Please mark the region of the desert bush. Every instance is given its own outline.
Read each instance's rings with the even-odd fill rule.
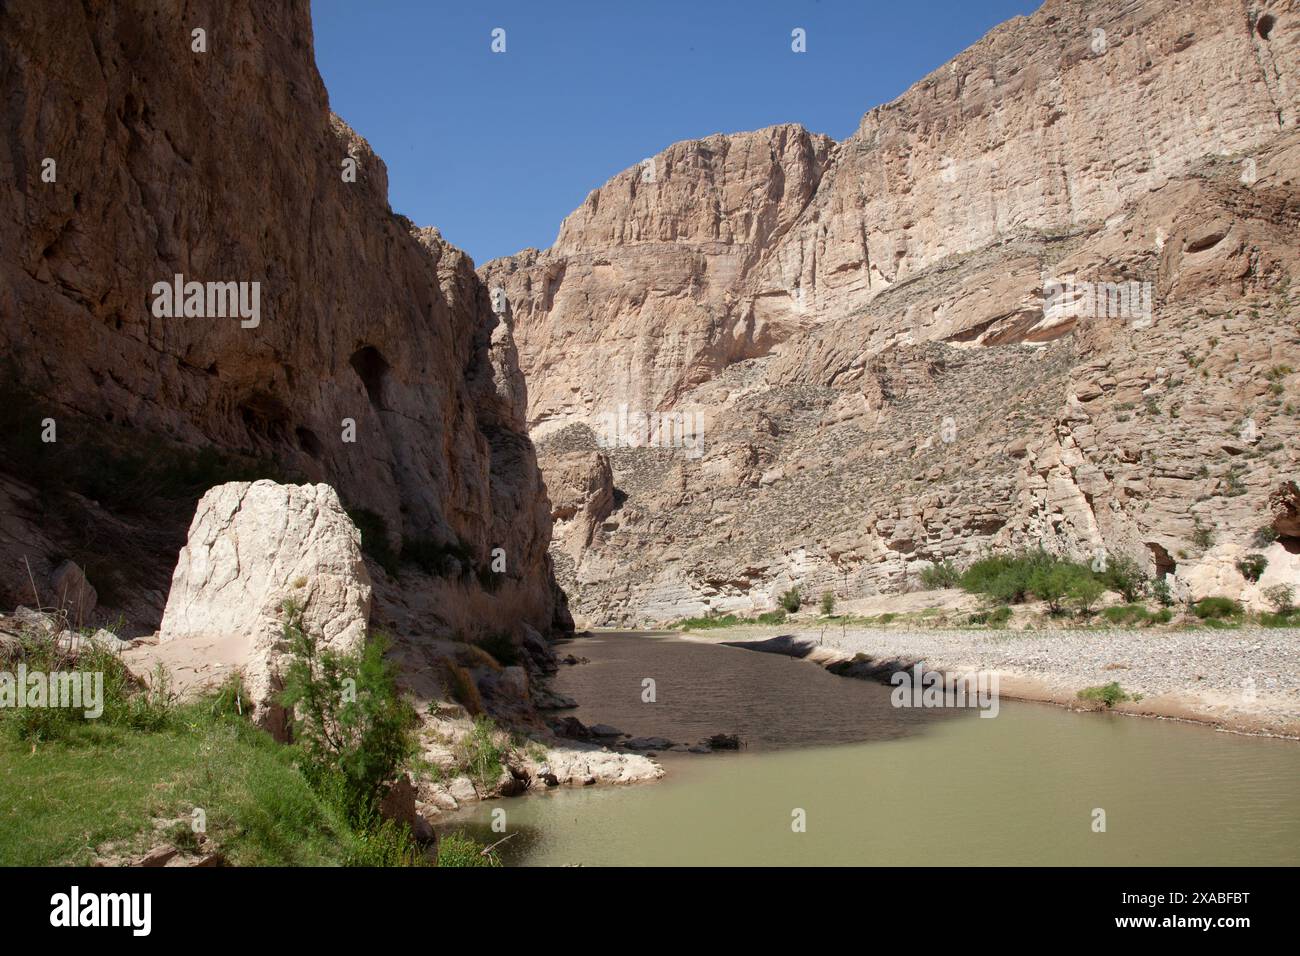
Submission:
[[[802,605],[802,597],[797,587],[792,587],[779,597],[779,603],[784,610],[789,613],[795,613],[799,611]]]
[[[1171,606],[1174,602],[1172,590],[1166,577],[1162,576],[1157,578],[1152,582],[1151,589],[1152,595],[1162,606],[1167,608]]]
[[[1266,548],[1277,540],[1279,536],[1277,531],[1270,525],[1263,525],[1254,532],[1252,539],[1252,544],[1258,548]]]
[[[756,621],[761,624],[772,625],[785,623],[787,619],[787,615],[784,609],[778,609],[762,613],[757,616]]]
[[[994,609],[974,613],[969,616],[968,623],[973,624],[981,624],[993,627],[999,627],[1005,625],[1011,618],[1012,612],[1010,607],[1005,605]]]
[[[1243,608],[1237,601],[1224,597],[1215,596],[1202,599],[1194,605],[1193,611],[1197,617],[1203,620],[1220,620],[1239,617],[1243,614]]]
[[[442,836],[439,842],[437,861],[439,867],[500,867],[502,863],[494,850],[489,850],[484,846],[463,833],[456,832]]]
[[[1100,573],[1101,582],[1108,588],[1120,594],[1126,602],[1132,603],[1138,600],[1147,590],[1148,577],[1137,561],[1126,555],[1119,555],[1108,559],[1105,570]]]
[[[1293,586],[1284,584],[1277,584],[1264,589],[1263,596],[1278,615],[1289,615],[1294,609],[1294,603],[1295,591]]]
[[[920,578],[923,585],[927,590],[953,588],[960,586],[962,575],[953,562],[949,561],[943,561],[921,569]]]
[[[830,617],[834,611],[836,602],[835,597],[832,591],[828,590],[823,592],[820,603],[820,612],[823,616]]]
[[[290,657],[279,702],[293,717],[294,739],[301,752],[302,772],[318,791],[328,794],[353,823],[373,812],[386,787],[401,766],[414,752],[415,709],[397,693],[394,666],[383,658],[388,644],[381,635],[373,634],[359,653],[342,653],[322,644],[303,624],[301,608],[286,601],[283,634]]]
[[[1124,702],[1133,698],[1121,688],[1118,682],[1112,682],[1108,684],[1086,688],[1077,692],[1077,697],[1081,699],[1099,702],[1109,709],[1117,703]]]
[[[1057,615],[1062,611],[1065,601],[1077,594],[1091,595],[1090,604],[1095,603],[1101,592],[1094,589],[1096,582],[1092,572],[1084,566],[1064,561],[1054,561],[1035,568],[1029,577],[1029,589],[1032,594],[1047,603],[1050,612]]]
[[[1078,576],[1071,584],[1068,591],[1068,597],[1071,604],[1076,607],[1081,614],[1085,616],[1091,615],[1098,601],[1106,590],[1103,584],[1091,576]]]
[[[1268,561],[1261,553],[1251,553],[1244,556],[1236,562],[1236,568],[1247,581],[1257,582],[1266,570]]]
[[[1143,604],[1132,603],[1105,608],[1101,613],[1102,617],[1109,623],[1117,625],[1133,625],[1148,624],[1154,617]]]
[[[453,749],[459,768],[470,777],[481,790],[488,790],[499,780],[505,767],[510,748],[508,744],[499,741],[496,723],[488,716],[477,716],[474,721],[473,729],[460,739]]]

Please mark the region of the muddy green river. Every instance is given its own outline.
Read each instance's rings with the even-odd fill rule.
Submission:
[[[837,677],[808,662],[662,635],[599,632],[558,648],[591,661],[561,668],[554,687],[580,700],[578,719],[690,744],[717,732],[739,733],[747,747],[737,753],[661,753],[667,776],[656,783],[555,790],[477,805],[449,822],[488,843],[505,835],[490,828],[494,808],[504,810],[505,833],[514,835],[499,849],[508,865],[1239,865],[1300,863],[1300,743],[1245,737],[1191,724],[1066,711],[1049,705],[1003,701],[995,719],[980,718],[977,711],[894,708],[886,685]],[[643,702],[644,679],[654,679],[655,702]]]

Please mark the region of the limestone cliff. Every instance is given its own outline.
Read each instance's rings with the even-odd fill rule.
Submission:
[[[332,485],[361,527],[376,587],[376,622],[396,628],[509,629],[524,621],[545,630],[558,612],[548,548],[550,511],[523,420],[524,392],[512,341],[466,255],[389,210],[385,166],[363,139],[332,113],[314,61],[309,2],[184,4],[13,0],[0,5],[0,352],[3,356],[4,452],[0,465],[0,600],[11,605],[44,591],[52,563],[71,556],[86,568],[107,609],[126,611],[135,627],[155,627],[189,519],[206,487],[234,478],[285,476]],[[258,314],[168,314],[155,284],[236,283]]]
[[[936,560],[1037,543],[1075,556],[1127,552],[1189,593],[1257,594],[1232,566],[1269,521],[1268,496],[1295,472],[1297,332],[1294,301],[1299,43],[1293,6],[1278,0],[1049,0],[1034,15],[1009,21],[889,103],[870,111],[850,138],[837,144],[793,126],[677,144],[598,189],[565,221],[555,246],[486,264],[479,272],[501,295],[530,385],[529,419],[548,476],[601,451],[611,462],[609,486],[593,490],[601,517],[557,541],[555,555],[576,610],[592,621],[657,621],[711,609],[765,609],[790,584],[852,596],[913,586],[917,570]],[[664,447],[659,435],[682,409],[705,416],[702,447]],[[1274,542],[1268,553],[1280,580],[1300,575],[1294,547]],[[608,424],[628,407],[647,424],[610,435]]]

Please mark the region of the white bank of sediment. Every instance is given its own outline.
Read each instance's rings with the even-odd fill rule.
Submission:
[[[803,658],[834,670],[887,680],[891,672],[920,662],[928,669],[949,674],[996,673],[1002,697],[1055,703],[1074,707],[1094,706],[1076,696],[1081,689],[1117,682],[1130,699],[1117,703],[1113,710],[1127,714],[1198,721],[1231,731],[1300,738],[1300,629],[1265,629],[1161,631],[1122,630],[1028,631],[840,628],[832,625],[795,628],[736,628],[687,638],[726,643]]]

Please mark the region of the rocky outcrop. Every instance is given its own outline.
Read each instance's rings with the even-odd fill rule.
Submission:
[[[512,319],[530,392],[528,416],[547,477],[569,488],[573,462],[598,453],[610,459],[615,503],[580,548],[567,536],[554,557],[576,618],[585,624],[656,623],[699,613],[768,610],[788,586],[850,598],[913,587],[924,566],[997,548],[1041,546],[1080,558],[1127,553],[1189,598],[1219,592],[1254,600],[1233,562],[1270,518],[1269,491],[1294,475],[1298,334],[1293,318],[1300,174],[1295,77],[1300,51],[1283,2],[1049,0],[1034,15],[1009,21],[890,103],[870,111],[849,140],[830,144],[793,126],[679,144],[604,185],[565,221],[555,246],[486,264],[480,271]],[[702,413],[704,447],[608,440],[607,422],[627,410],[661,424],[686,409]],[[564,513],[582,514],[583,499],[570,497]]]
[[[216,661],[242,673],[245,690],[258,722],[283,732],[282,716],[272,699],[280,684],[287,604],[301,611],[301,626],[328,648],[344,654],[360,650],[366,638],[372,589],[360,548],[360,536],[330,486],[322,484],[297,486],[262,481],[221,485],[208,492],[200,502],[177,565],[162,622],[157,652],[149,657],[183,679],[210,681],[220,676],[220,669],[198,670],[197,665]]]
[[[195,501],[213,484],[257,477],[330,484],[361,526],[381,619],[413,630],[516,629],[521,621],[549,630],[557,607],[547,552],[550,511],[522,419],[525,395],[509,324],[497,316],[467,256],[388,209],[386,167],[362,138],[331,112],[313,57],[308,0],[255,5],[202,2],[164,11],[144,0],[91,6],[19,0],[0,5],[0,180],[0,348],[4,417],[0,431],[0,602],[14,605],[30,591],[24,557],[40,582],[58,559],[72,556],[98,591],[100,607],[146,632],[156,626]],[[161,297],[178,281],[229,284],[234,297],[169,310]],[[456,564],[403,561],[406,554],[455,553]],[[428,606],[409,606],[408,594],[436,591]]]

